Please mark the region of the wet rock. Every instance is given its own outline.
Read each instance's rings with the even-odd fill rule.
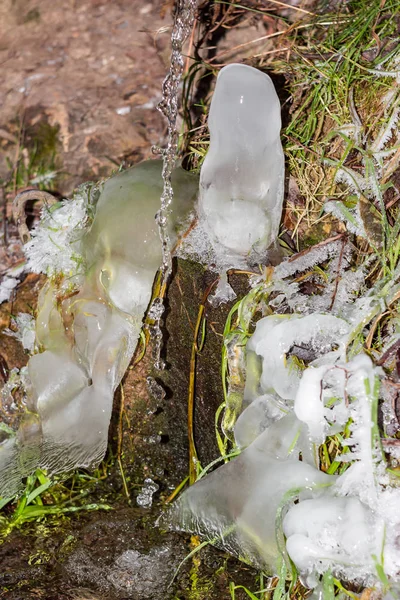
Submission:
[[[126,511],[121,515],[108,515],[100,518],[99,522],[93,521],[80,532],[81,539],[63,565],[63,572],[70,584],[112,595],[113,598],[127,598],[145,600],[159,597],[166,600],[173,597],[173,593],[168,588],[176,569],[187,553],[184,539],[171,533],[162,534],[159,530],[153,528],[153,515],[142,516],[143,511]]]

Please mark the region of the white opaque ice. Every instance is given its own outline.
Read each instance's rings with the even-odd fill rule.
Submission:
[[[210,146],[201,170],[199,208],[200,218],[214,246],[224,248],[230,257],[262,254],[276,240],[282,209],[284,174],[284,159],[280,136],[281,122],[280,103],[273,84],[269,76],[254,68],[245,65],[233,64],[225,67],[220,71],[211,103],[208,121],[210,133]]]
[[[356,498],[323,497],[304,500],[290,509],[284,519],[283,524],[283,529],[287,539],[287,551],[298,569],[304,576],[314,571],[323,572],[332,567],[334,572],[340,575],[341,569],[346,568],[348,573],[351,567],[357,567],[359,573],[366,575],[374,570],[374,562],[372,555],[379,553],[383,541],[374,527],[374,514]]]
[[[295,397],[301,376],[301,372],[287,359],[287,355],[292,348],[306,346],[310,353],[314,353],[318,356],[330,350],[334,344],[344,348],[344,340],[349,328],[345,321],[331,315],[316,314],[303,317],[296,315],[276,315],[263,318],[257,323],[256,330],[248,348],[262,357],[262,373],[260,382],[261,388],[264,392],[274,391],[284,399],[292,401]]]
[[[323,366],[316,368],[310,367],[304,372],[299,384],[294,406],[295,413],[297,417],[308,425],[311,437],[321,444],[324,439],[326,431],[326,422],[325,417],[326,411],[322,397],[322,381],[328,367]]]

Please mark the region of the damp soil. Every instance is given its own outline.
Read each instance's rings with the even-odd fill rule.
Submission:
[[[193,599],[216,600],[230,597],[227,591],[229,581],[245,581],[250,586],[255,581],[251,571],[228,556],[205,547],[199,563],[185,562],[173,581],[174,575],[180,563],[188,553],[189,545],[186,539],[167,532],[161,532],[153,526],[156,511],[149,511],[127,508],[105,515],[99,514],[86,516],[74,521],[70,521],[61,528],[52,528],[51,523],[12,534],[9,539],[13,542],[0,547],[0,558],[4,567],[0,575],[0,598],[18,600],[32,598],[66,600],[74,599],[111,600],[123,599],[176,600]]]

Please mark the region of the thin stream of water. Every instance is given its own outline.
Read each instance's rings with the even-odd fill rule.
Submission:
[[[174,193],[171,181],[171,177],[177,155],[179,134],[176,125],[178,112],[180,85],[184,68],[184,59],[182,53],[183,44],[192,30],[198,0],[178,0],[171,37],[172,50],[169,70],[164,80],[162,88],[162,99],[157,108],[166,117],[168,126],[167,136],[167,147],[161,151],[163,159],[163,168],[162,172],[163,184],[163,192],[161,196],[161,206],[156,216],[162,244],[162,253],[163,257],[161,271],[163,285],[167,282],[172,270],[171,248],[167,225]],[[154,355],[156,368],[160,369],[165,368],[160,356],[162,341],[162,335],[160,327],[160,322],[164,309],[162,298],[156,298],[150,308],[150,314],[156,321],[152,332],[155,343]]]

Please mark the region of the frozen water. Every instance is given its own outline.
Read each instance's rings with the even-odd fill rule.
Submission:
[[[2,280],[0,284],[0,304],[9,300],[14,290],[17,286],[19,282],[17,278],[8,276],[6,275]]]
[[[98,200],[91,228],[85,234],[80,228],[73,234],[64,222],[65,214],[74,215],[73,201],[63,204],[51,214],[55,223],[64,223],[62,234],[65,246],[65,257],[44,266],[47,272],[60,274],[60,269],[69,269],[73,251],[81,257],[82,281],[79,291],[60,303],[58,288],[51,280],[40,293],[36,326],[36,345],[41,351],[30,358],[28,368],[31,384],[28,396],[31,411],[23,420],[18,430],[0,448],[0,495],[11,496],[17,491],[23,477],[38,467],[47,468],[51,473],[82,466],[89,466],[99,461],[105,453],[114,391],[119,384],[135,350],[145,312],[150,301],[154,277],[162,261],[162,250],[155,216],[162,190],[161,161],[148,161],[119,174],[106,182]],[[179,168],[174,171],[172,178],[175,190],[171,219],[168,224],[171,241],[176,244],[178,228],[187,220],[192,209],[198,186],[197,178]],[[46,212],[41,231],[39,225],[35,238],[36,242],[48,236],[49,218]],[[79,215],[84,201],[79,197],[77,210]]]
[[[312,357],[327,353],[335,346],[344,349],[344,342],[349,329],[345,321],[331,315],[314,314],[302,317],[298,315],[279,315],[269,316],[258,321],[255,332],[248,345],[248,349],[262,358],[262,372],[260,380],[260,387],[263,393],[276,392],[283,400],[294,400],[302,373],[290,357],[289,352],[295,347],[307,346]]]
[[[251,403],[240,415],[235,425],[234,434],[236,443],[240,448],[244,448],[248,446],[268,427],[273,423],[281,418],[287,413],[287,409],[282,402],[272,395],[265,394],[255,399]]]
[[[44,273],[49,276],[59,274],[71,276],[76,276],[83,266],[83,258],[80,246],[80,241],[85,232],[85,229],[89,219],[89,186],[82,186],[75,194],[73,200],[66,200],[59,204],[50,207],[44,206],[41,213],[41,220],[31,233],[31,239],[25,244],[24,249],[27,259],[27,269],[36,273]]]
[[[295,495],[301,490],[307,498],[316,487],[332,483],[333,478],[326,475],[307,463],[298,460],[300,449],[296,443],[302,426],[293,415],[288,415],[271,425],[245,450],[239,456],[199,481],[186,491],[172,509],[172,517],[174,522],[180,529],[203,534],[217,545],[270,572],[276,572],[280,555],[276,537],[276,521],[277,511],[284,500],[285,495],[291,492]]]
[[[274,574],[278,573],[278,562],[284,550],[280,532],[278,514],[282,511],[286,550],[303,580],[311,586],[317,585],[321,575],[330,571],[334,576],[366,585],[380,585],[376,561],[380,561],[391,582],[399,582],[400,546],[399,489],[390,486],[376,426],[379,379],[385,374],[363,353],[346,362],[345,348],[351,327],[347,322],[331,315],[316,314],[305,317],[298,315],[273,315],[260,320],[253,335],[247,344],[247,379],[244,394],[244,409],[234,427],[235,439],[242,452],[239,456],[202,479],[188,490],[175,505],[172,516],[175,525],[184,530],[202,534],[213,543]],[[352,462],[339,477],[318,472],[318,446],[327,436],[344,430],[346,425],[349,432],[335,460],[341,463]],[[294,383],[283,358],[294,346],[317,356],[298,372]],[[291,409],[288,390],[294,397],[294,415]],[[362,317],[352,315],[356,323]],[[317,588],[315,597],[322,597]]]
[[[35,339],[35,321],[32,315],[25,313],[19,313],[14,317],[12,317],[12,323],[16,330],[16,331],[6,328],[3,333],[15,338],[21,342],[24,349],[32,353],[34,349]]]
[[[154,482],[151,478],[146,478],[143,487],[141,491],[137,496],[136,501],[138,505],[144,508],[150,508],[152,504],[153,499],[153,495],[158,491],[159,485]]]
[[[250,263],[265,261],[267,250],[277,238],[282,209],[284,182],[284,158],[280,137],[281,120],[279,99],[269,76],[254,68],[239,64],[232,64],[223,68],[219,73],[209,113],[210,146],[201,170],[198,210],[198,223],[186,240],[181,252],[185,255],[193,255],[207,265],[213,264],[219,274],[230,268],[243,268]],[[219,302],[225,300],[233,294],[224,279],[221,288],[216,290]]]
[[[332,241],[321,245],[317,245],[311,249],[295,255],[279,264],[275,269],[275,278],[278,279],[288,277],[298,272],[301,272],[311,268],[315,265],[323,262],[337,255],[340,250],[341,243],[337,240]]]
[[[319,572],[325,572],[331,567],[337,575],[341,568],[348,570],[353,568],[358,570],[360,578],[367,578],[374,569],[373,555],[378,556],[382,547],[382,540],[383,527],[380,531],[381,535],[377,536],[374,514],[356,498],[328,498],[323,497],[304,500],[290,509],[283,521],[283,529],[287,538],[286,547],[289,554],[296,566],[303,575],[310,574],[315,568]]]
[[[322,443],[327,435],[337,433],[343,429],[350,416],[349,410],[344,400],[346,381],[346,373],[342,367],[330,364],[317,367],[310,366],[303,374],[297,392],[294,404],[294,412],[299,419],[307,424],[310,437],[315,443]]]
[[[256,69],[244,65],[232,64],[222,69],[219,74],[209,113],[210,146],[201,170],[199,211],[213,244],[221,245],[234,259],[239,255],[247,257],[250,253],[263,254],[277,236],[281,213],[283,196],[283,153],[280,138],[281,119],[280,114],[280,103],[270,77]]]

